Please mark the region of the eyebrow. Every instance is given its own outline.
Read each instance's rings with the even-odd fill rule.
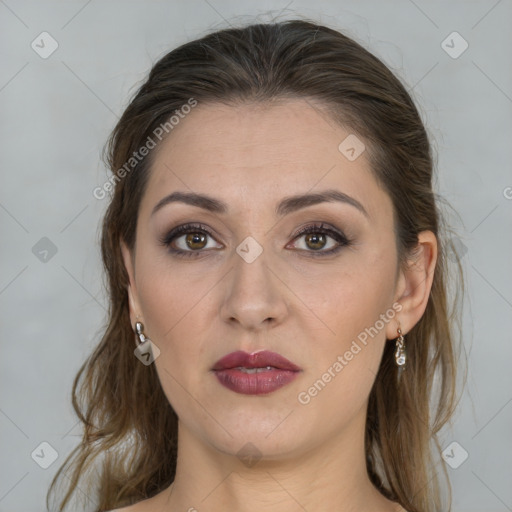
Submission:
[[[334,189],[330,189],[316,193],[309,193],[285,197],[277,206],[275,212],[277,216],[281,217],[304,208],[325,202],[339,202],[353,206],[368,218],[370,217],[362,204],[354,198],[340,191]],[[226,214],[229,209],[227,204],[220,200],[204,194],[177,191],[170,194],[161,199],[155,206],[152,211],[151,216],[165,206],[175,202],[179,202],[198,207],[217,214]]]

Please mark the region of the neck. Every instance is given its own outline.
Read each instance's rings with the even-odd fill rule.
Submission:
[[[205,512],[223,510],[236,510],[240,512],[286,512],[306,510],[310,512],[333,510],[345,512],[394,512],[402,509],[382,496],[370,482],[366,468],[364,448],[364,415],[361,424],[352,424],[336,438],[322,445],[312,446],[309,450],[277,458],[259,457],[257,453],[246,456],[222,452],[206,444],[180,423],[179,432],[178,457],[176,475],[173,485],[166,490],[163,511],[169,512],[177,510]],[[249,453],[248,446],[242,453]]]

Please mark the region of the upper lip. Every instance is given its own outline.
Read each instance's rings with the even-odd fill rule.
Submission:
[[[249,369],[254,368],[263,368],[270,366],[279,369],[293,371],[300,371],[300,368],[284,357],[279,354],[269,351],[264,350],[250,354],[243,351],[236,351],[228,354],[216,362],[212,369],[213,370],[222,370],[236,368],[240,367]]]

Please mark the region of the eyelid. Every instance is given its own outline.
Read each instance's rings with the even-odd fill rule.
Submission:
[[[216,240],[216,238],[210,229],[205,225],[201,223],[186,223],[173,228],[165,233],[162,237],[158,238],[160,243],[165,246],[169,246],[171,242],[180,237],[186,234],[196,232],[203,232],[210,237]],[[195,251],[181,251],[184,252],[197,252]]]
[[[293,242],[305,235],[311,233],[319,233],[324,234],[336,241],[338,245],[335,247],[328,250],[308,250],[300,249],[301,252],[305,252],[314,256],[327,256],[335,253],[343,247],[351,245],[352,240],[347,237],[344,232],[330,225],[323,222],[314,222],[298,230],[293,236]]]
[[[298,249],[297,252],[306,253],[314,257],[320,257],[334,254],[342,248],[351,245],[352,241],[340,230],[326,223],[325,222],[312,222],[301,228],[289,237],[293,242],[302,236],[311,233],[320,233],[328,236],[337,242],[337,246],[328,250],[312,250]],[[201,223],[185,223],[172,229],[159,239],[160,243],[167,248],[173,254],[180,256],[198,256],[213,250],[211,249],[187,250],[171,248],[171,243],[178,238],[187,234],[195,232],[200,233],[204,233],[213,239],[218,243],[212,231],[205,225]]]

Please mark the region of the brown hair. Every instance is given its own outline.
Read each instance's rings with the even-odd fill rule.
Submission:
[[[430,297],[423,317],[407,335],[407,369],[398,383],[392,343],[387,343],[369,399],[365,439],[368,476],[385,497],[397,501],[410,512],[431,512],[441,509],[441,489],[435,465],[441,464],[449,487],[444,462],[434,460],[439,454],[438,431],[450,419],[456,404],[456,352],[453,331],[456,310],[448,310],[447,243],[443,237],[439,205],[432,188],[433,163],[429,139],[413,101],[403,85],[383,63],[354,40],[333,29],[300,19],[220,30],[183,45],[159,59],[114,128],[107,145],[109,167],[116,178],[114,191],[103,221],[101,247],[110,300],[106,329],[100,343],[78,372],[73,385],[72,404],[84,427],[83,439],[62,465],[48,492],[47,500],[65,474],[67,491],[58,504],[63,511],[79,487],[81,476],[92,486],[96,511],[101,511],[131,504],[154,495],[171,485],[176,470],[177,417],[162,390],[154,365],[144,366],[134,358],[134,333],[130,322],[127,292],[128,279],[120,249],[120,239],[134,249],[138,211],[155,153],[150,153],[121,178],[118,172],[163,122],[193,98],[199,104],[221,102],[232,106],[244,102],[266,102],[282,98],[303,98],[322,106],[333,119],[364,140],[373,173],[392,199],[400,264],[405,264],[407,254],[417,245],[419,231],[430,230],[438,237],[439,251]],[[96,477],[84,475],[102,459],[101,469]]]

